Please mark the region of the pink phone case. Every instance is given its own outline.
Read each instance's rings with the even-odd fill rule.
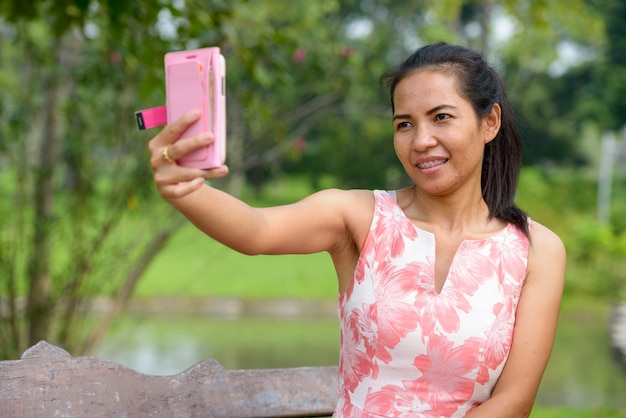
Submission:
[[[188,111],[198,109],[201,113],[201,118],[189,127],[179,138],[187,138],[205,132],[212,132],[215,138],[214,142],[208,146],[186,154],[177,160],[178,164],[182,166],[205,169],[218,167],[224,164],[226,153],[225,77],[225,60],[218,47],[210,47],[201,49],[171,52],[167,53],[164,58],[165,67],[167,123],[171,123]]]

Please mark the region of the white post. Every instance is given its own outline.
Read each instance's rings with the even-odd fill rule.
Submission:
[[[608,221],[610,218],[610,205],[613,169],[616,144],[615,135],[613,132],[605,132],[601,138],[601,156],[600,160],[598,185],[597,206],[597,217],[599,221],[604,222]]]

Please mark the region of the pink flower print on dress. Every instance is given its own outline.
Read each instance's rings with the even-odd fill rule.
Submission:
[[[460,325],[459,311],[468,313],[471,308],[471,304],[467,299],[465,293],[460,289],[453,288],[448,290],[445,294],[437,294],[434,290],[430,292],[424,292],[420,296],[420,307],[419,311],[422,330],[422,340],[426,343],[426,337],[437,334],[445,333],[449,334],[458,332]]]
[[[491,249],[492,245],[489,240],[479,240],[475,241],[462,241],[450,267],[449,276],[454,277],[454,289],[460,288],[462,292],[469,296],[473,295],[481,285],[494,276],[494,271],[496,271],[494,259],[490,257]]]
[[[517,234],[509,234],[501,238],[501,244],[497,246],[500,250],[498,257],[499,266],[502,271],[504,280],[505,292],[510,293],[512,298],[517,300],[520,295],[522,286],[525,279],[527,267],[527,260],[523,255],[527,254],[528,250],[528,242],[524,235],[520,236],[521,232]]]
[[[432,336],[429,340],[427,346],[427,354],[416,357],[414,364],[424,375],[411,383],[411,387],[406,388],[410,390],[417,390],[422,397],[422,401],[430,406],[432,410],[444,416],[451,416],[465,400],[470,399],[474,391],[474,381],[467,375],[477,367],[477,358],[476,353],[478,348],[473,344],[465,344],[457,347],[453,347],[453,342],[442,336]],[[418,390],[421,388],[428,388],[425,390]]]
[[[415,303],[415,296],[417,292],[416,277],[420,267],[421,263],[407,263],[403,268],[388,269],[375,275],[378,279],[375,288],[376,303],[368,309],[367,313],[378,325],[378,345],[377,356],[387,364],[391,358],[386,348],[392,349],[409,333],[415,330],[419,322],[419,317]]]
[[[450,416],[457,410],[464,400],[472,395],[474,388],[474,382],[466,376],[475,368],[476,364],[474,348],[459,347],[453,348],[451,342],[442,337],[435,337],[429,342],[427,355],[423,355],[416,357],[414,365],[423,373],[421,377],[415,380],[403,381],[401,386],[392,384],[384,386],[378,391],[368,393],[364,408],[368,412],[377,416],[409,418],[419,416]]]
[[[415,418],[424,406],[418,396],[418,391],[411,390],[410,383],[408,388],[405,386],[401,387],[394,385],[387,385],[380,391],[368,394],[364,408],[368,413],[368,415],[379,417],[410,418]]]
[[[371,356],[365,353],[362,348],[362,344],[361,332],[358,320],[353,316],[348,319],[347,326],[341,328],[341,343],[342,347],[341,354],[339,375],[343,377],[343,382],[344,390],[353,392],[364,377],[369,376],[372,370]]]
[[[405,239],[414,240],[418,237],[418,233],[416,229],[392,198],[388,194],[381,199],[376,199],[379,204],[379,209],[384,215],[380,219],[385,221],[378,222],[373,230],[374,234],[377,238],[374,245],[377,254],[383,254],[388,253],[393,259],[403,255],[405,247]]]
[[[370,359],[374,359],[376,356],[378,348],[378,339],[379,325],[372,314],[373,305],[363,304],[362,309],[353,309],[350,320],[354,323],[355,329],[358,329],[361,335],[361,341],[366,353]],[[378,374],[378,367],[377,362],[372,361],[371,369],[371,374],[372,378],[377,378]]]
[[[489,370],[495,370],[503,366],[511,346],[513,329],[514,329],[514,320],[515,308],[512,303],[499,303],[494,306],[493,313],[497,316],[492,328],[487,333],[487,337],[483,354],[484,359],[481,363],[479,373],[477,379],[477,383],[485,383],[489,378]]]

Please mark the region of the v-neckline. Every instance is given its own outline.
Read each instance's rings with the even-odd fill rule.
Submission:
[[[447,286],[450,279],[450,272],[452,271],[460,252],[468,243],[474,243],[483,242],[491,240],[507,231],[512,224],[507,223],[504,228],[486,237],[478,239],[465,239],[461,240],[452,257],[443,282],[438,292],[437,289],[436,276],[437,246],[437,239],[435,233],[424,229],[413,222],[407,215],[397,201],[397,195],[394,190],[393,193],[388,192],[395,205],[400,211],[406,221],[411,224],[418,234],[424,234],[431,237],[433,244],[433,260],[431,268],[432,270],[432,283],[433,287],[432,291],[438,296],[441,295]]]
[[[430,264],[430,268],[432,275],[432,290],[438,297],[442,294],[450,281],[452,272],[459,254],[463,249],[467,241],[474,241],[472,240],[462,240],[458,245],[453,254],[447,267],[447,270],[440,289],[437,289],[437,262],[438,258],[437,249],[437,239],[435,234],[416,225],[405,214],[405,218],[414,228],[417,232],[419,234],[427,235],[432,241],[432,253],[433,260]]]

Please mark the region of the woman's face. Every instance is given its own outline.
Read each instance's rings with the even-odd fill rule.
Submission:
[[[394,107],[393,123],[394,129],[394,146],[397,154],[407,173],[419,189],[428,194],[442,196],[461,190],[480,190],[481,170],[485,144],[494,139],[500,127],[500,109],[497,103],[486,118],[479,120],[470,102],[459,94],[456,77],[447,73],[431,69],[422,69],[409,74],[397,84],[393,95]]]

